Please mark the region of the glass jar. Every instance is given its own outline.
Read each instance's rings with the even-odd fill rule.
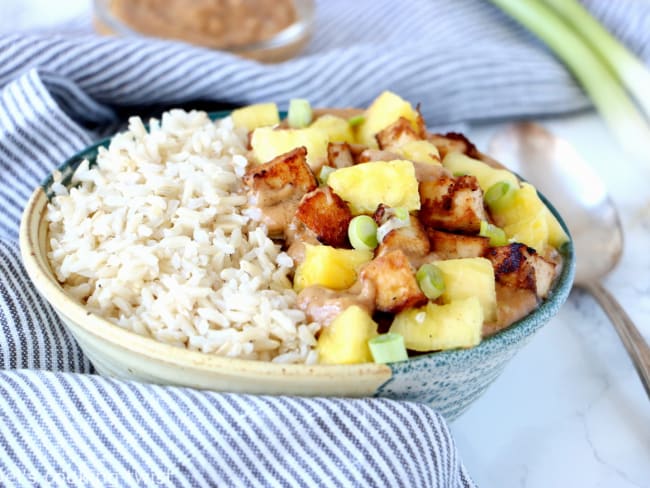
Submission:
[[[265,62],[280,62],[295,56],[306,44],[312,32],[315,6],[313,0],[94,0],[96,30],[103,34],[149,36],[177,40],[215,49],[223,50],[245,57]]]

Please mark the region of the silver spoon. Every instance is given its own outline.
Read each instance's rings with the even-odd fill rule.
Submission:
[[[613,323],[634,364],[647,393],[650,398],[650,348],[630,318],[617,301],[599,281],[618,264],[623,248],[623,236],[621,223],[616,209],[601,179],[568,142],[555,136],[536,123],[523,122],[511,125],[493,137],[487,153],[531,182],[553,203],[565,220],[573,237],[577,260],[574,285],[591,293],[601,305]]]

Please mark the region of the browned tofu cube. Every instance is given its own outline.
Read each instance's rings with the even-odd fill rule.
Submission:
[[[480,229],[480,222],[488,218],[484,207],[482,190],[474,176],[465,175],[455,178],[447,177],[421,182],[419,188],[421,200],[421,209],[419,215],[421,221],[425,227],[469,234],[477,234]]]
[[[543,258],[533,249],[519,243],[513,243],[506,246],[492,247],[485,253],[485,257],[492,262],[495,272],[495,276],[497,283],[515,288],[526,289],[533,291],[540,298],[546,297],[549,291],[555,275],[555,264]]]
[[[536,253],[531,258],[531,265],[535,268],[536,291],[537,295],[541,298],[546,298],[551,288],[553,282],[556,276],[557,266],[556,264],[548,260]]]
[[[296,211],[296,218],[314,233],[319,241],[324,244],[336,247],[342,247],[347,246],[347,231],[352,215],[346,202],[342,199],[328,187],[322,187],[304,195]]]
[[[420,139],[424,139],[428,136],[427,130],[426,123],[420,109],[420,104],[418,103],[416,107],[416,114],[417,112],[416,123],[417,128],[416,132]]]
[[[361,281],[371,281],[374,285],[376,291],[375,302],[377,309],[384,312],[397,313],[402,310],[423,305],[428,301],[420,289],[415,278],[415,272],[404,252],[398,249],[377,257],[365,266],[361,274]]]
[[[350,150],[352,155],[355,162],[356,163],[359,157],[363,151],[367,149],[367,146],[366,146],[362,144],[349,144]]]
[[[474,145],[463,134],[451,132],[444,134],[430,134],[428,138],[438,149],[442,160],[448,153],[455,152],[460,152],[474,158],[479,158],[479,152]]]
[[[398,120],[376,134],[376,139],[380,149],[385,150],[399,147],[409,142],[421,139],[421,138],[413,128],[410,121],[404,117],[400,117]]]
[[[433,229],[428,229],[428,235],[431,245],[431,250],[442,259],[475,258],[483,256],[489,248],[489,238],[480,236],[471,236],[444,232]]]
[[[410,217],[411,225],[395,229],[389,232],[384,238],[377,248],[376,254],[381,255],[386,254],[394,250],[401,250],[409,257],[422,257],[426,255],[430,252],[430,243],[425,229],[416,217],[411,215]]]
[[[384,204],[379,204],[377,208],[373,214],[372,217],[376,224],[379,226],[386,222],[392,215],[390,207],[389,207]]]
[[[300,147],[278,156],[266,163],[251,168],[244,176],[244,183],[256,193],[257,205],[261,207],[273,205],[287,200],[298,199],[318,186],[317,181],[306,161],[306,147]]]
[[[342,143],[334,143],[330,142],[327,149],[328,155],[328,165],[337,168],[342,168],[352,166],[354,163],[354,159],[351,150],[350,144],[344,142]]]

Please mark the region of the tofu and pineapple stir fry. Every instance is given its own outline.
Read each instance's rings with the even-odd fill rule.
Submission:
[[[397,95],[385,91],[364,111],[345,110],[313,111],[306,100],[292,100],[287,119],[281,122],[275,104],[252,105],[232,112],[234,124],[249,130],[252,165],[243,179],[269,235],[281,241],[294,261],[293,285],[300,305],[309,319],[323,325],[318,340],[319,362],[339,364],[398,361],[420,352],[471,347],[533,311],[549,293],[563,263],[558,249],[569,237],[538,196],[535,189],[476,150],[463,135],[451,133],[446,135],[429,133],[418,110]]]

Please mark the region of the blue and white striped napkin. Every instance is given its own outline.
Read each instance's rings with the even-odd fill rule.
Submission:
[[[426,120],[432,125],[461,121],[566,113],[590,106],[566,70],[537,42],[488,3],[480,0],[415,0],[408,2],[327,0],[318,5],[316,33],[308,49],[299,58],[279,65],[263,65],[176,43],[77,36],[14,33],[0,36],[0,368],[0,486],[360,486],[467,487],[474,486],[460,461],[444,420],[427,406],[376,399],[359,400],[276,398],[214,393],[117,381],[99,377],[48,305],[38,295],[26,275],[19,256],[17,237],[21,212],[32,190],[62,161],[97,138],[118,129],[122,115],[148,104],[170,106],[197,100],[241,104],[273,99],[285,106],[291,97],[306,97],[319,106],[364,106],[383,89],[391,89],[414,102],[421,102]],[[650,4],[633,1],[588,0],[587,6],[646,61],[650,59]],[[0,18],[0,28],[7,30],[10,20]]]

